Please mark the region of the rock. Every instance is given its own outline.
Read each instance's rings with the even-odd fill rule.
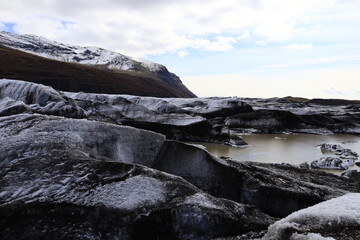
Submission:
[[[214,197],[205,193],[179,177],[145,167],[154,165],[159,159],[158,155],[164,144],[164,135],[128,127],[81,119],[68,119],[60,117],[35,114],[20,114],[0,118],[0,142],[5,144],[0,144],[0,211],[1,217],[0,224],[2,239],[145,239],[207,239],[215,237],[235,235],[264,229],[275,220],[264,214],[254,207]]]
[[[353,160],[336,158],[334,157],[323,157],[319,159],[312,162],[311,163],[311,167],[313,168],[332,169],[346,170],[350,167],[348,166],[352,166],[355,164]]]
[[[359,224],[360,214],[360,193],[352,193],[326,201],[294,213],[285,218],[280,220],[269,227],[268,231],[262,239],[267,240],[294,239],[322,239],[331,240],[336,239],[338,240],[357,239],[360,234]]]
[[[306,162],[299,164],[299,167],[303,169],[310,169],[310,165]]]

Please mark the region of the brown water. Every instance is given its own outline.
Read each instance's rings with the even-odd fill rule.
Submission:
[[[311,163],[312,161],[324,156],[321,152],[319,146],[323,143],[339,144],[345,148],[349,148],[358,153],[360,153],[360,137],[347,134],[324,135],[302,134],[253,134],[249,135],[244,135],[240,136],[243,140],[249,144],[250,146],[238,148],[217,144],[205,143],[196,143],[194,144],[203,145],[212,155],[230,157],[234,159],[240,160],[260,162],[271,163],[275,163],[284,162],[292,164],[299,164],[305,162]],[[340,174],[342,172],[338,170],[329,170],[332,172]],[[351,168],[360,170],[357,166]]]

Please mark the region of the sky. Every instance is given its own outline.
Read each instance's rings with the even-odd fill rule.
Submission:
[[[100,1],[80,0],[13,0],[0,2],[0,30],[23,34],[34,34],[65,43],[87,46],[96,46],[116,51],[128,55],[160,63],[179,76],[187,87],[200,97],[219,96],[260,97],[276,97],[293,96],[311,98],[327,98],[360,99],[360,0],[152,0],[104,0]]]

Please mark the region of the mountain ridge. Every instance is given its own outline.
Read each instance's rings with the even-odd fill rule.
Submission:
[[[83,47],[60,43],[55,41],[33,35],[19,35],[0,31],[0,44],[1,48],[0,71],[0,78],[8,78],[32,81],[49,85],[59,90],[70,91],[78,91],[103,93],[130,94],[146,96],[169,97],[195,97],[197,96],[184,86],[179,77],[168,71],[166,67],[160,64],[143,60],[139,60],[125,55],[101,48],[95,47]],[[61,88],[62,76],[65,75],[70,79],[69,68],[73,70],[77,67],[76,75],[74,78],[74,83],[77,87],[71,88],[69,84]],[[81,67],[77,65],[82,65],[84,73],[87,77],[86,84],[89,87],[81,88],[84,83],[85,79],[79,80],[79,72]],[[90,88],[90,83],[103,85],[108,84],[110,79],[113,79],[111,86],[106,89],[94,86]],[[23,70],[19,65],[20,62],[25,64],[29,64],[33,67],[33,71],[25,65]],[[163,89],[158,92],[149,88],[157,85],[156,89]],[[36,75],[36,72],[43,73],[46,71],[46,76]],[[41,64],[53,66],[46,70]],[[132,85],[137,85],[135,90],[130,89]],[[102,84],[102,78],[104,78],[106,83]],[[46,58],[50,63],[45,63]],[[59,62],[56,65],[53,61]],[[107,76],[102,77],[101,73]],[[5,62],[10,60],[9,64]]]
[[[62,43],[50,40],[49,39],[31,34],[23,34],[25,35],[16,34],[0,31],[0,43],[5,46],[20,50],[40,56],[60,61],[94,65],[104,65],[110,68],[122,70],[131,70],[135,71],[142,67],[150,71],[155,72],[165,66],[160,64],[127,56],[117,52],[98,47],[90,46],[85,47]]]
[[[178,87],[170,85],[164,81],[153,76],[149,73],[119,70],[113,70],[101,67],[91,66],[80,64],[62,62],[41,57],[11,48],[5,47],[0,45],[0,79],[5,78],[27,81],[47,85],[62,91],[85,92],[115,94],[130,94],[142,96],[169,97],[193,97],[192,93],[186,89],[182,84],[178,84]]]

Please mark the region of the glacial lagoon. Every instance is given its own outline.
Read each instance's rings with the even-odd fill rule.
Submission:
[[[250,134],[248,135],[239,135],[243,140],[249,144],[249,146],[238,148],[219,144],[205,143],[192,143],[194,144],[201,145],[205,147],[207,151],[216,156],[220,156],[229,157],[236,160],[251,161],[269,163],[281,163],[283,162],[297,165],[304,162],[309,163],[326,155],[333,155],[331,154],[323,154],[321,151],[319,146],[324,143],[339,144],[345,148],[349,148],[358,153],[360,153],[360,136],[345,134],[324,135],[304,134]],[[342,170],[323,170],[325,171],[340,174]],[[356,165],[355,167],[350,167],[350,169],[356,169],[360,170]]]

